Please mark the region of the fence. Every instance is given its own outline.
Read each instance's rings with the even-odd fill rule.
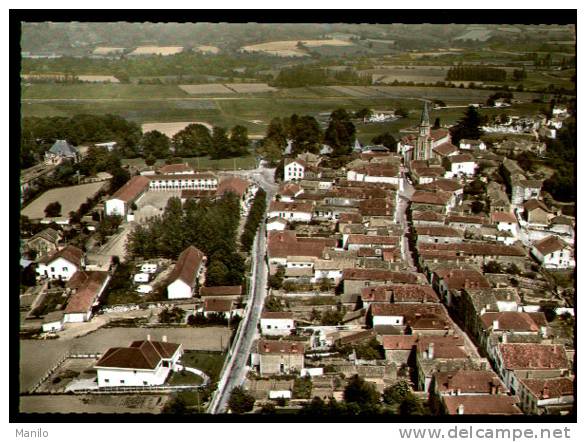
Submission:
[[[40,379],[29,391],[30,394],[34,393],[54,372],[58,369],[65,360],[69,358],[69,353],[65,353],[58,362],[43,375]]]
[[[186,385],[172,385],[144,386],[130,386],[108,387],[102,387],[98,389],[77,389],[72,393],[77,394],[118,394],[141,393],[171,393],[177,391],[183,391],[188,390],[201,389],[205,387],[204,384],[196,386],[191,384]]]

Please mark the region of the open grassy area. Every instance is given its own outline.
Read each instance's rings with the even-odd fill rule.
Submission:
[[[256,158],[251,154],[247,156],[232,158],[213,160],[208,157],[188,158],[183,158],[183,161],[187,163],[197,170],[227,170],[252,169],[256,168]],[[136,158],[134,159],[123,159],[121,164],[141,168],[147,167],[143,158]],[[157,160],[156,166],[161,166],[165,164],[165,160]]]
[[[203,381],[201,377],[193,373],[184,370],[177,372],[173,372],[169,378],[166,383],[170,385],[201,385]]]
[[[221,352],[186,350],[181,359],[181,364],[187,367],[196,368],[205,372],[210,377],[212,384],[218,381],[220,373],[224,363],[225,354]]]
[[[153,99],[158,98],[185,97],[189,95],[176,85],[144,85],[122,84],[53,84],[32,84],[22,87],[22,99],[112,99],[116,98],[135,99]]]

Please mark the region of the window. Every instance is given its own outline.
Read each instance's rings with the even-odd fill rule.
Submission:
[[[121,379],[120,382],[120,384],[125,384],[125,380]]]
[[[55,272],[55,268],[54,267],[50,267],[50,270],[52,273]]]
[[[111,381],[108,379],[104,379],[105,384],[106,383],[109,383]]]
[[[143,381],[143,385],[146,386],[148,385],[147,381]]]
[[[68,267],[64,267],[62,268],[63,272],[68,272]]]

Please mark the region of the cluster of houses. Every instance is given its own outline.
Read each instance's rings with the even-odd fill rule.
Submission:
[[[360,373],[380,390],[402,378],[409,381],[414,391],[428,397],[436,412],[447,414],[561,414],[571,411],[574,399],[574,344],[545,313],[543,305],[554,300],[557,313],[573,316],[573,308],[555,297],[535,271],[539,267],[570,270],[574,265],[573,255],[574,219],[552,212],[542,200],[541,182],[511,172],[508,189],[497,183],[487,187],[487,198],[496,203],[487,210],[473,214],[466,203],[465,186],[478,176],[478,164],[487,160],[507,170],[516,162],[490,154],[480,140],[462,140],[459,148],[452,145],[448,131],[431,131],[425,107],[418,134],[407,136],[399,142],[399,156],[388,153],[357,153],[354,161],[335,171],[322,166],[320,156],[307,154],[285,159],[283,183],[269,209],[267,255],[271,275],[283,278],[283,288],[273,293],[288,307],[262,311],[259,327],[261,334],[253,349],[250,362],[260,377],[308,373],[316,385],[328,384],[333,373]],[[318,299],[323,286],[333,287],[344,313],[336,326],[322,324],[294,299]],[[340,346],[361,346],[374,340],[382,347],[384,359],[359,359],[355,351],[345,358],[338,353]],[[319,388],[324,397],[336,397],[341,388]],[[408,199],[408,231],[402,221],[403,199]],[[541,237],[529,232],[538,227],[545,233]],[[414,186],[405,180],[403,164]]]

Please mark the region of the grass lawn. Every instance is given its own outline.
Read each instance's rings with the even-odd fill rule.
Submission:
[[[108,99],[115,98],[144,99],[185,97],[189,95],[176,85],[144,85],[122,84],[93,84],[32,84],[27,86],[23,86],[22,93],[22,99]]]
[[[218,381],[220,373],[224,363],[225,354],[220,352],[214,352],[190,350],[186,350],[183,355],[180,363],[185,366],[188,367],[196,368],[203,371],[210,376],[212,384]]]
[[[143,300],[139,294],[131,290],[114,290],[107,293],[104,299],[104,305],[129,304],[134,304],[142,302]]]
[[[170,377],[166,383],[169,385],[188,385],[192,384],[195,385],[199,385],[203,383],[203,379],[199,376],[193,373],[183,370],[185,371],[173,372]]]

